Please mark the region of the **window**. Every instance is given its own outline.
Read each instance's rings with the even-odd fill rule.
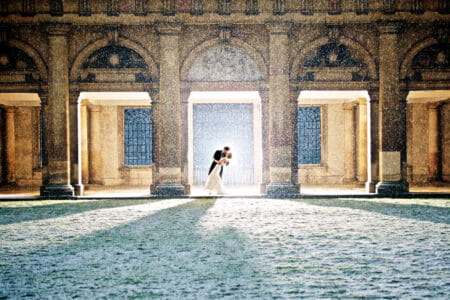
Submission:
[[[321,164],[321,111],[320,107],[298,107],[298,164]]]
[[[124,112],[125,134],[125,166],[147,166],[152,165],[152,110],[148,108],[143,108],[139,109],[125,109]]]

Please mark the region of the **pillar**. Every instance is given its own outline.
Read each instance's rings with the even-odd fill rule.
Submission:
[[[189,105],[188,101],[190,94],[190,87],[185,86],[180,89],[181,105],[181,112],[182,142],[181,140],[182,148],[182,184],[185,188],[185,193],[190,195],[191,190],[189,182],[189,176],[188,151],[189,143],[188,136],[189,138],[188,127],[188,105]]]
[[[101,106],[97,105],[88,105],[89,113],[89,134],[88,138],[89,162],[89,183],[98,184],[102,184],[103,177],[102,176],[102,169],[103,167],[101,153],[101,143],[102,139],[101,124]]]
[[[428,180],[432,182],[440,180],[440,176],[439,171],[440,167],[439,160],[439,140],[440,136],[439,127],[439,108],[440,102],[435,102],[427,104],[428,114]]]
[[[187,189],[183,183],[183,179],[182,157],[183,149],[181,141],[182,128],[181,119],[180,83],[179,64],[179,35],[181,31],[181,25],[177,23],[157,23],[157,30],[159,34],[160,56],[160,75],[158,100],[154,103],[153,114],[153,118],[156,136],[154,143],[154,147],[155,159],[153,169],[153,182],[150,188],[152,194],[164,196],[171,196],[184,195]]]
[[[80,149],[79,126],[79,121],[80,113],[78,99],[80,94],[79,91],[71,91],[69,95],[69,99],[70,133],[70,144],[71,174],[71,184],[74,189],[75,195],[79,196],[83,195],[84,187],[81,181],[81,162],[80,155],[81,147]]]
[[[6,181],[9,185],[15,183],[16,167],[16,153],[15,148],[16,150],[15,133],[15,115],[16,109],[15,107],[7,106],[6,109],[6,118],[5,122],[6,131],[5,135],[6,141],[6,148],[5,146],[6,154]]]
[[[45,138],[47,161],[47,166],[46,179],[44,184],[41,188],[41,196],[48,198],[64,198],[73,196],[74,192],[73,188],[70,183],[70,148],[68,104],[69,104],[68,55],[68,48],[67,35],[69,30],[69,26],[62,24],[53,24],[48,26],[49,42],[49,52],[48,59],[49,63],[48,90],[48,107],[45,119]]]
[[[343,103],[344,113],[344,174],[343,183],[353,183],[356,181],[355,170],[356,138],[355,133],[355,111],[356,105],[353,103]]]
[[[400,90],[399,73],[398,36],[399,24],[395,23],[386,23],[379,26],[380,35],[379,40],[379,87],[380,91],[379,98],[379,143],[380,181],[376,187],[376,192],[380,194],[394,195],[402,193],[408,192],[408,185],[406,179],[406,102]]]
[[[87,100],[82,100],[80,103],[80,134],[81,158],[80,156],[81,164],[81,179],[83,186],[89,183],[89,166],[88,143],[88,117]]]
[[[379,119],[378,116],[379,114],[378,109],[379,89],[370,89],[368,92],[370,99],[368,105],[368,116],[370,116],[370,123],[368,123],[368,132],[370,135],[370,143],[368,152],[369,156],[368,175],[368,179],[366,183],[366,192],[371,193],[376,193],[376,186],[379,181],[379,149],[378,126]]]
[[[269,32],[269,59],[270,63],[269,74],[269,150],[269,183],[267,186],[267,194],[278,197],[299,195],[299,186],[296,180],[297,176],[293,161],[296,156],[295,149],[296,103],[291,102],[289,83],[289,45],[288,32],[291,26],[291,22],[266,22],[266,27]]]
[[[358,113],[359,117],[358,118],[358,145],[357,150],[358,148],[357,163],[357,179],[359,183],[365,184],[368,178],[367,173],[368,155],[367,157],[368,135],[368,125],[367,127],[368,119],[368,115],[367,98],[360,98],[358,101],[359,106]]]
[[[262,124],[261,122],[262,132],[262,182],[260,186],[260,194],[267,194],[267,187],[270,182],[270,156],[269,133],[269,117],[270,113],[269,110],[269,88],[260,88],[259,92],[261,99],[261,116]]]

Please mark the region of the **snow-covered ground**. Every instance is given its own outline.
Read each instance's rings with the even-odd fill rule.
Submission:
[[[0,202],[0,298],[42,298],[47,299],[82,298],[178,298],[189,299],[220,298],[348,298],[447,298],[450,293],[450,200],[296,200],[258,199],[226,199],[210,200],[172,199],[168,200],[128,200],[17,202]]]

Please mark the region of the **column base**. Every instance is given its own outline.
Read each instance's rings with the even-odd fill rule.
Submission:
[[[371,193],[376,193],[376,186],[378,182],[379,181],[367,181],[365,184],[365,186],[366,192]]]
[[[267,187],[268,183],[261,183],[259,186],[259,190],[260,194],[264,195],[267,194]]]
[[[295,185],[291,183],[269,183],[266,187],[266,194],[271,197],[283,198],[287,198],[299,196],[300,194],[300,187],[299,185]]]
[[[82,184],[77,184],[73,185],[75,195],[78,196],[83,196],[84,192],[84,185]]]
[[[43,198],[59,199],[63,199],[72,198],[74,195],[74,188],[70,185],[60,185],[54,184],[56,185],[47,185],[41,186],[40,191],[40,196]]]
[[[409,185],[406,183],[402,181],[397,181],[393,182],[389,181],[383,182],[384,181],[380,182],[376,185],[376,192],[377,194],[388,195],[397,196],[395,195],[405,194],[409,192]]]
[[[181,184],[151,184],[150,189],[151,195],[162,196],[170,196],[168,197],[177,196],[182,196],[186,195],[186,190],[187,190],[191,189]]]

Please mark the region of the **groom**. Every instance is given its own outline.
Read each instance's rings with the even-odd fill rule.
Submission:
[[[224,150],[218,150],[214,153],[213,157],[213,161],[209,170],[208,175],[210,174],[221,158],[225,157],[226,155],[230,150],[231,149],[227,146],[226,146],[222,149]],[[220,176],[222,179],[223,167],[222,165],[220,172]],[[230,163],[228,162],[225,164],[227,165]]]

